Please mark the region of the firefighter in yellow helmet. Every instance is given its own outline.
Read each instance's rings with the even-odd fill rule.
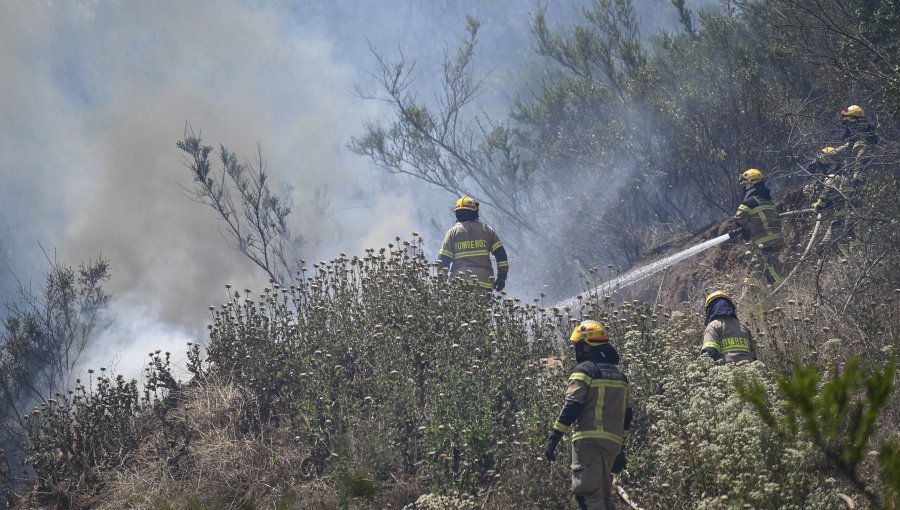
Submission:
[[[861,160],[869,150],[878,143],[879,137],[875,132],[875,128],[872,124],[868,122],[865,111],[860,105],[851,105],[840,111],[841,120],[844,130],[841,140],[844,144],[836,148],[837,153],[842,154],[846,154],[857,160]]]
[[[750,329],[738,320],[736,312],[736,306],[730,297],[723,291],[715,291],[707,296],[705,302],[705,325],[701,350],[718,364],[745,360],[750,361],[755,360],[755,346]]]
[[[817,250],[821,256],[826,249],[834,248],[844,256],[849,256],[848,245],[845,238],[848,231],[846,225],[849,210],[851,206],[858,206],[858,190],[856,184],[856,180],[846,174],[843,166],[837,164],[832,166],[819,185],[812,204],[814,209],[822,214],[823,220],[828,226],[826,232],[817,245]]]
[[[810,162],[806,165],[806,170],[811,178],[802,188],[804,196],[808,198],[813,208],[817,207],[815,202],[823,190],[823,182],[827,176],[836,174],[842,171],[843,167],[842,162],[842,158],[833,146],[826,146],[817,152]]]
[[[762,265],[762,271],[767,282],[774,285],[781,282],[781,264],[779,260],[779,252],[784,243],[781,222],[771,197],[771,193],[765,182],[765,177],[760,170],[752,168],[743,172],[738,182],[745,187],[745,195],[734,217],[739,232],[752,242],[756,249],[756,257],[752,264],[758,263]]]
[[[446,233],[439,254],[438,264],[441,269],[449,268],[451,275],[470,272],[477,278],[478,285],[487,290],[494,289],[502,292],[506,283],[509,266],[507,254],[497,234],[491,226],[479,221],[479,203],[469,196],[463,196],[456,201],[454,209],[457,222]],[[497,263],[497,275],[495,281],[491,282],[494,275],[491,259],[492,253]]]
[[[816,247],[822,263],[825,250],[832,249],[847,258],[850,254],[850,248],[859,243],[859,222],[852,219],[852,210],[861,206],[861,195],[859,189],[864,179],[864,171],[871,158],[871,152],[880,140],[873,125],[868,122],[863,108],[857,105],[852,105],[840,111],[841,120],[844,127],[842,144],[829,153],[828,158],[833,164],[831,171],[827,172],[813,203],[814,209],[823,213],[828,225],[825,234]]]
[[[581,510],[614,509],[612,479],[612,473],[620,472],[627,465],[623,446],[632,423],[632,409],[630,404],[628,380],[618,366],[619,356],[610,343],[606,329],[598,321],[586,320],[576,326],[569,339],[574,345],[577,364],[569,378],[565,396],[565,402],[544,446],[545,457],[552,462],[556,457],[555,451],[563,435],[571,432],[572,452],[572,489]]]
[[[826,146],[820,150],[806,167],[808,173],[814,176],[819,175],[826,175],[836,173],[840,171],[842,167],[842,163],[840,155],[834,146]]]

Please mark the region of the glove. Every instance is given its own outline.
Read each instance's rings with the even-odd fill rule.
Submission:
[[[738,227],[731,230],[728,233],[730,239],[734,239],[740,235],[742,234],[743,228],[742,226],[738,226]]]
[[[506,274],[502,273],[497,275],[497,277],[494,283],[494,289],[499,292],[503,290],[505,287],[506,278]]]
[[[707,354],[714,362],[716,362],[721,359],[723,359],[719,351],[711,347],[707,348],[702,351]]]
[[[619,473],[624,470],[627,464],[627,460],[626,455],[623,448],[617,456],[614,461],[611,471],[613,473]]]
[[[544,454],[545,458],[549,461],[554,461],[556,457],[555,451],[559,443],[563,436],[563,434],[556,430],[552,430],[549,434],[548,438],[544,446]]]

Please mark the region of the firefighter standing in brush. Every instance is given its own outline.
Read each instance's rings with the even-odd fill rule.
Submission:
[[[840,156],[836,151],[835,147],[831,146],[826,146],[819,151],[811,162],[807,165],[806,169],[809,174],[817,179],[813,182],[818,182],[818,175],[828,176],[829,175],[843,172],[843,167]],[[806,195],[814,195],[815,193],[812,188],[808,188],[804,185],[804,191]]]
[[[505,286],[509,266],[506,252],[498,236],[492,227],[479,221],[479,203],[467,195],[457,200],[454,209],[457,221],[445,235],[439,254],[439,269],[449,268],[451,276],[462,272],[464,278],[467,271],[477,278],[478,285],[487,290],[494,289],[501,292]],[[491,262],[491,253],[497,260],[497,277],[493,283],[490,282],[494,274]]]
[[[771,198],[771,193],[766,185],[763,173],[759,169],[751,168],[741,174],[739,184],[745,186],[745,195],[734,217],[735,222],[738,227],[737,231],[741,233],[753,243],[756,248],[756,255],[750,265],[757,263],[762,266],[762,271],[767,282],[774,285],[780,283],[782,279],[779,252],[784,243],[782,232],[781,221]]]
[[[614,510],[612,475],[624,469],[626,462],[623,444],[632,423],[632,411],[629,401],[629,388],[627,378],[618,367],[619,355],[609,342],[608,334],[599,322],[587,320],[577,325],[570,337],[575,349],[577,365],[569,378],[563,408],[544,446],[545,457],[550,461],[555,460],[555,451],[563,435],[572,431],[572,489],[581,510]]]
[[[880,140],[873,125],[868,122],[863,108],[857,105],[851,105],[840,112],[844,132],[842,136],[843,144],[837,147],[826,147],[821,151],[833,168],[826,175],[812,205],[815,210],[821,212],[830,220],[825,234],[818,244],[817,249],[821,256],[825,248],[830,247],[833,241],[837,241],[836,250],[845,257],[850,257],[849,248],[858,243],[858,223],[852,222],[848,215],[852,210],[861,206],[859,189],[864,179],[864,171],[871,157],[870,152]],[[847,234],[852,238],[849,242],[842,238]]]
[[[749,328],[738,320],[736,313],[736,306],[730,297],[724,291],[716,291],[707,296],[705,302],[705,319],[703,337],[702,352],[708,355],[717,364],[722,364],[746,360],[751,361],[755,360],[755,345]]]
[[[843,166],[837,158],[836,151],[833,147],[825,147],[819,159],[823,162],[822,170],[825,175],[822,181],[818,184],[812,205],[815,211],[821,213],[828,225],[826,232],[817,245],[817,250],[821,256],[826,248],[830,246],[833,240],[842,239],[850,205],[856,206],[857,188],[855,184],[855,180],[847,175]],[[839,242],[836,249],[845,257],[849,255],[846,242]]]
[[[841,121],[844,131],[841,138],[843,144],[835,149],[836,153],[848,157],[848,164],[852,163],[855,167],[854,172],[860,172],[867,162],[871,151],[878,142],[879,138],[875,131],[875,127],[867,120],[864,109],[857,105],[852,105],[840,111]],[[859,179],[861,175],[855,175]]]

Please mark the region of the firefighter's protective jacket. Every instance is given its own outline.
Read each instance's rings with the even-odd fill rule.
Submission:
[[[858,156],[861,152],[878,144],[879,138],[873,125],[863,119],[858,121],[846,123],[844,132],[841,137],[841,141],[845,144],[838,148],[839,152],[849,151],[851,156]]]
[[[784,242],[782,231],[781,221],[774,205],[769,191],[765,184],[760,182],[749,188],[735,215],[735,221],[744,228],[753,243],[763,248],[780,247]]]
[[[736,317],[721,316],[710,321],[704,329],[702,350],[713,349],[725,357],[726,362],[734,362],[744,360],[750,361],[754,360],[755,345],[749,328],[739,321]]]
[[[572,440],[594,439],[605,440],[621,446],[631,426],[632,415],[627,378],[616,365],[591,361],[585,361],[578,364],[569,378],[564,405],[554,429],[564,433],[572,432]]]
[[[822,189],[813,205],[817,210],[824,209],[830,209],[831,215],[836,218],[846,216],[848,201],[853,202],[856,194],[856,189],[852,178],[841,173],[828,174],[824,179]]]
[[[449,266],[451,274],[464,273],[470,271],[477,277],[479,286],[489,289],[493,286],[489,279],[494,275],[491,260],[492,253],[497,260],[498,275],[506,275],[509,267],[507,256],[499,237],[491,226],[473,219],[473,221],[457,222],[446,234],[439,255],[439,261],[442,267]]]

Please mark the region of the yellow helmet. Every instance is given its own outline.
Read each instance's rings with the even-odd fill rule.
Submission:
[[[743,185],[752,184],[764,180],[764,174],[759,170],[754,168],[750,168],[742,173],[739,180],[739,184]]]
[[[590,320],[585,320],[575,327],[570,337],[570,342],[577,343],[583,341],[593,347],[598,346],[609,341],[608,335],[603,325],[596,321]]]
[[[719,298],[722,298],[726,300],[734,306],[735,306],[733,301],[728,294],[723,291],[719,290],[710,294],[706,297],[704,309],[708,308],[713,301]]]
[[[835,150],[835,148],[831,146],[827,146],[822,148],[820,152],[817,156],[818,161],[826,162],[830,161],[833,154]]]
[[[463,210],[468,210],[478,212],[479,208],[479,203],[470,197],[466,195],[464,195],[456,201],[454,211]]]
[[[865,118],[865,112],[863,108],[857,105],[852,105],[840,111],[841,117],[848,120],[856,120]]]

